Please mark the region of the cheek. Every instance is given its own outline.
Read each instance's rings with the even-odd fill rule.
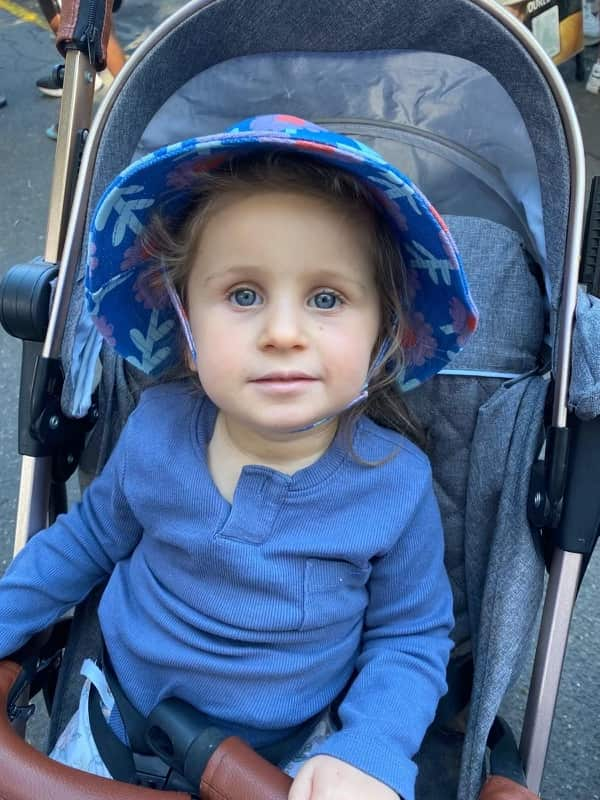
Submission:
[[[199,376],[203,385],[213,381],[227,382],[228,377],[232,377],[239,371],[240,363],[240,350],[234,338],[224,336],[218,339],[214,338],[207,343],[198,346],[198,362],[197,367]]]
[[[190,320],[197,352],[197,370],[202,384],[206,385],[216,379],[220,381],[226,379],[228,374],[234,369],[239,359],[240,347],[235,328],[223,321],[220,315],[206,313]]]
[[[236,330],[227,315],[222,313],[220,309],[206,305],[196,310],[195,314],[190,314],[190,323],[198,351],[205,354],[214,356],[214,350],[227,351],[227,344],[236,338]]]
[[[331,339],[331,348],[350,357],[355,361],[360,362],[361,366],[365,363],[369,364],[380,332],[380,315],[377,308],[366,312],[357,313],[345,320],[343,325],[326,332],[324,339]],[[354,366],[348,363],[348,367]]]
[[[221,408],[226,407],[231,398],[236,396],[239,391],[240,373],[240,364],[231,348],[211,348],[205,353],[204,358],[199,357],[196,370],[201,385],[203,389],[215,405]]]
[[[321,338],[321,346],[327,350],[324,354],[330,366],[337,374],[340,380],[347,380],[350,384],[361,383],[365,377],[372,359],[373,342],[375,338],[370,331],[353,330],[351,336],[345,331],[340,331],[336,336],[329,335]]]

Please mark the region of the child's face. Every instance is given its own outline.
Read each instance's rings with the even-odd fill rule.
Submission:
[[[380,327],[379,301],[365,228],[329,203],[308,195],[278,191],[234,196],[210,216],[199,241],[187,287],[188,313],[198,355],[197,371],[204,390],[231,422],[269,438],[276,438],[341,410],[361,392]]]

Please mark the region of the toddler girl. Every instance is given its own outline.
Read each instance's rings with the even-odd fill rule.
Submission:
[[[289,800],[413,799],[416,768],[412,761],[443,693],[452,622],[451,594],[443,563],[443,536],[427,458],[413,442],[417,433],[403,406],[399,387],[411,388],[439,370],[458,351],[475,328],[476,315],[453,242],[440,218],[412,183],[365,145],[298,119],[281,115],[249,119],[225,133],[168,146],[126,169],[103,194],[91,227],[87,281],[88,306],[101,333],[129,362],[147,373],[169,377],[144,392],[105,468],[75,508],[29,542],[0,583],[0,655],[8,655],[109,576],[98,610],[103,639],[121,688],[134,707],[146,717],[163,698],[178,697],[203,712],[213,724],[261,749],[305,736],[281,762],[294,778]],[[58,742],[55,758],[110,777],[89,733],[87,683],[78,712]],[[101,695],[113,731],[126,741],[121,719],[99,669],[88,662],[86,672]]]

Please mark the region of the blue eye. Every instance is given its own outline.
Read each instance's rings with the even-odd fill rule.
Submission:
[[[342,299],[337,293],[330,291],[321,291],[314,295],[311,299],[309,304],[319,309],[325,310],[329,310],[334,308],[342,303]]]
[[[229,300],[235,305],[243,307],[249,307],[260,303],[260,297],[254,290],[247,288],[241,288],[232,292],[229,296]]]

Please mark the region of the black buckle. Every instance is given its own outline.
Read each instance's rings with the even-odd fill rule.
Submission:
[[[9,703],[7,710],[8,718],[11,723],[18,719],[27,721],[31,718],[37,708],[33,703],[26,705],[17,705],[14,703]]]
[[[133,761],[136,773],[135,784],[147,788],[159,790],[184,792],[194,800],[200,800],[197,790],[200,782],[194,784],[187,780],[184,775],[179,773],[157,756],[132,752]]]
[[[132,755],[136,773],[136,784],[148,788],[161,790],[165,790],[171,767],[155,756],[145,755],[133,752]]]

